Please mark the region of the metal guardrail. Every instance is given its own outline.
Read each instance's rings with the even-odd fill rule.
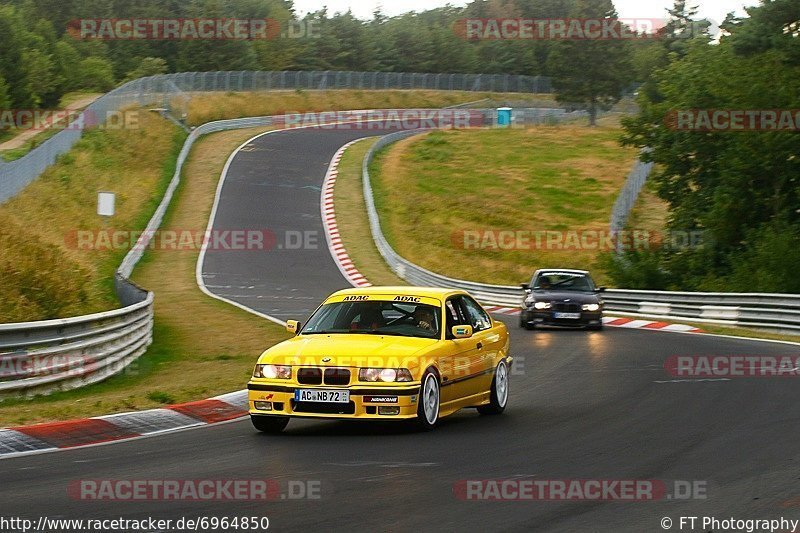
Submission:
[[[695,322],[766,329],[776,331],[800,334],[800,295],[779,294],[700,293],[609,289],[602,294],[606,310],[615,313],[641,317],[690,319]],[[373,197],[369,167],[378,151],[395,142],[430,130],[414,130],[390,134],[379,139],[366,154],[362,166],[363,191],[373,240],[380,253],[393,272],[401,278],[414,285],[452,287],[468,291],[484,304],[504,307],[519,308],[525,295],[523,288],[516,286],[493,285],[455,279],[437,274],[408,261],[395,252],[383,234]]]
[[[119,372],[143,354],[152,341],[153,317],[153,294],[142,290],[123,278],[116,278],[117,290],[127,307],[121,309],[73,318],[22,323],[0,324],[0,397],[40,394],[84,386],[104,379]]]

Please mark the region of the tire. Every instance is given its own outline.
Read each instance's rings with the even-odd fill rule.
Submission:
[[[523,319],[523,315],[521,313],[519,324],[520,328],[527,330],[531,330],[535,329],[535,325]]]
[[[289,417],[273,416],[251,416],[252,423],[256,430],[264,433],[273,434],[281,433],[285,429],[289,422]]]
[[[481,415],[498,415],[503,413],[507,406],[509,393],[509,373],[507,365],[505,361],[501,361],[497,366],[491,386],[490,403],[476,408]]]
[[[416,424],[418,428],[427,431],[433,430],[436,426],[439,420],[441,396],[440,385],[437,377],[435,373],[429,369],[424,373],[421,383]]]
[[[593,326],[589,326],[588,325],[587,330],[592,331],[603,331],[604,328],[602,322],[601,324]]]

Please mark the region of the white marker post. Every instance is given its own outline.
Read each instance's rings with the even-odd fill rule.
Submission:
[[[97,214],[104,217],[111,217],[115,215],[115,193],[105,192],[99,192],[98,195],[98,201]]]

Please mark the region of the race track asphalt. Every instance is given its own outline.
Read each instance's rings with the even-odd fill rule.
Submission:
[[[679,516],[715,516],[719,518],[800,518],[799,388],[793,378],[736,379],[727,381],[676,381],[664,371],[664,363],[672,355],[800,355],[797,346],[700,335],[608,328],[602,332],[556,330],[524,331],[517,328],[515,319],[496,317],[507,322],[512,335],[512,352],[519,360],[512,376],[510,406],[502,417],[482,417],[470,409],[449,417],[432,433],[417,433],[397,426],[324,421],[293,421],[282,436],[267,436],[255,432],[247,420],[115,444],[0,461],[0,517],[153,518],[268,516],[275,531],[662,531],[661,519],[670,516],[677,532]],[[254,141],[233,160],[221,197],[215,229],[243,228],[317,232],[323,241],[319,204],[321,182],[334,151],[352,139],[381,132],[296,130],[266,135]],[[278,318],[304,318],[326,294],[348,285],[329,256],[326,245],[316,249],[208,254],[203,275],[211,291]],[[629,502],[508,502],[459,500],[453,490],[462,480],[509,479],[632,479],[698,481],[706,484],[706,499]],[[288,482],[319,482],[319,498],[205,502],[173,501],[97,502],[70,498],[68,484],[83,479],[277,479],[285,492]]]

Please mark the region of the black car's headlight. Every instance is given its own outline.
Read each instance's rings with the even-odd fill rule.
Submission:
[[[533,307],[536,309],[541,310],[550,309],[552,305],[551,304],[550,302],[549,302],[538,301],[533,303]]]
[[[582,307],[583,311],[587,311],[594,312],[598,311],[600,308],[600,304],[596,303],[592,303],[588,304],[584,304]]]

